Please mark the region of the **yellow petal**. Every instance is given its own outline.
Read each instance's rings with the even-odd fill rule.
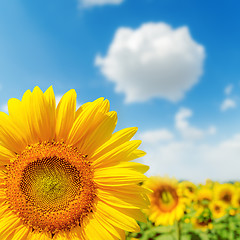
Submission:
[[[100,199],[109,205],[123,208],[138,209],[146,209],[149,205],[150,203],[146,195],[137,193],[138,194],[125,194],[113,191],[107,191],[102,189],[98,189],[98,198]]]
[[[140,230],[140,229],[134,218],[128,216],[123,213],[121,212],[123,211],[118,211],[115,206],[114,208],[106,204],[101,201],[98,201],[97,207],[99,212],[103,217],[107,218],[109,223],[113,225],[126,231],[135,232],[139,232]]]
[[[76,98],[77,96],[75,90],[71,89],[73,90],[71,90],[64,94],[59,103],[57,107],[57,111],[56,128],[56,137],[57,141],[66,140],[71,128],[72,128],[74,121],[75,117],[76,105]]]
[[[11,214],[7,216],[1,217],[0,222],[0,233],[1,239],[7,239],[6,237],[10,234],[15,231],[15,229],[21,224],[20,218],[16,217],[12,212]]]
[[[101,104],[99,108],[99,112],[105,113],[109,112],[110,106],[109,102],[106,98],[103,102],[103,104]],[[92,104],[91,102],[88,102],[84,104],[81,107],[80,106],[76,112],[76,117],[75,115],[76,119],[75,117],[76,120],[80,114],[81,114],[83,110]],[[104,98],[100,98],[101,101]]]
[[[67,144],[74,145],[75,145],[81,142],[80,141],[85,139],[85,134],[90,131],[91,131],[97,127],[99,123],[99,121],[98,117],[106,112],[108,108],[109,108],[107,103],[106,105],[106,101],[103,101],[103,98],[100,98],[90,103],[85,107],[81,108],[81,110],[78,116],[75,120],[73,125],[70,131],[69,136],[67,140]]]
[[[115,207],[116,210],[121,212],[126,215],[140,222],[142,222],[146,223],[147,221],[146,217],[140,209],[133,209],[119,208]]]
[[[76,226],[69,231],[67,231],[63,230],[55,234],[53,239],[56,240],[63,240],[67,239],[72,240],[82,240],[87,238],[84,236],[82,228],[80,226]]]
[[[116,239],[125,239],[125,234],[124,230],[121,229],[115,226],[114,226],[108,222],[108,220],[102,216],[102,215],[97,212],[96,211],[94,215],[95,217],[98,221],[99,222],[100,222],[102,226],[106,229],[112,234],[118,238]]]
[[[34,231],[29,233],[27,238],[25,239],[28,240],[52,240],[52,237],[50,233],[44,232],[40,232]]]
[[[110,139],[99,147],[94,153],[91,157],[93,157],[97,158],[107,153],[113,149],[114,149],[120,145],[130,140],[134,135],[137,131],[137,128],[135,127],[131,127],[133,128],[126,128],[119,131],[113,134]]]
[[[16,155],[11,151],[4,147],[0,145],[0,166],[6,165],[10,164],[10,159],[14,158]]]
[[[26,143],[30,143],[32,142],[31,135],[31,130],[29,126],[29,121],[26,112],[26,108],[30,107],[29,106],[25,107],[23,103],[20,100],[13,98],[8,101],[8,106],[9,118],[18,128],[21,133],[25,138]]]
[[[40,141],[51,141],[53,136],[52,131],[53,133],[52,127],[53,129],[52,122],[52,118],[50,113],[52,109],[51,106],[46,99],[43,93],[39,87],[35,87],[32,93],[33,94],[28,94],[24,96],[22,101],[24,105],[25,109],[24,109],[26,114],[28,118],[29,126],[31,132],[32,138],[33,143]]]
[[[25,138],[21,130],[11,121],[9,117],[6,113],[0,112],[0,140],[3,146],[10,150],[11,151],[17,153],[19,153],[26,147],[27,143]]]
[[[113,240],[118,239],[114,236],[105,228],[95,219],[91,219],[85,228],[85,230],[86,236],[88,240],[106,240]]]
[[[78,149],[83,153],[89,155],[90,158],[92,152],[101,145],[105,142],[111,137],[112,133],[115,128],[117,121],[117,113],[115,112],[109,112],[109,113],[102,115],[102,117],[101,121],[97,127],[87,134],[87,135],[84,139],[84,140],[77,144]]]
[[[122,162],[118,164],[117,167],[124,168],[132,169],[133,170],[137,171],[141,173],[144,173],[148,171],[149,170],[149,166],[139,163],[135,162]]]
[[[141,141],[139,140],[133,140],[124,143],[119,146],[118,146],[110,151],[106,152],[105,154],[100,157],[92,157],[93,162],[93,166],[96,168],[100,168],[112,165],[114,163],[116,164],[123,161],[128,161],[133,160],[128,157],[132,155],[130,154],[137,149],[141,143]]]
[[[113,188],[111,185],[107,186],[105,185],[101,185],[101,189],[108,191],[112,191],[117,192],[124,194],[138,194],[143,193],[148,195],[148,194],[152,193],[152,190],[149,189],[144,187],[137,184],[131,184],[131,183],[128,185],[118,185],[118,186]]]
[[[48,130],[52,131],[50,133],[50,138],[53,139],[55,138],[55,134],[56,120],[56,104],[54,92],[52,86],[45,91],[44,95],[46,100],[48,104],[48,111],[50,123],[50,129]]]
[[[8,236],[8,239],[15,240],[22,240],[27,239],[27,237],[30,231],[30,228],[28,228],[22,225],[23,226],[18,227],[18,229],[16,229],[14,234],[10,239],[10,236]]]
[[[131,153],[130,153],[128,157],[129,161],[131,161],[138,158],[142,157],[146,155],[146,152],[145,152],[141,150],[137,149],[135,150]]]
[[[138,172],[134,171],[130,169],[114,167],[109,167],[111,168],[97,169],[96,168],[94,179],[97,184],[107,186],[118,186],[131,184],[135,183],[136,184],[140,183],[148,178],[144,175]]]

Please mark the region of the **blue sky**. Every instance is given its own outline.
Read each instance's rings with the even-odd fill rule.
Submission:
[[[6,105],[9,98],[13,97],[20,98],[27,89],[32,89],[38,84],[44,91],[52,84],[56,95],[60,96],[72,87],[77,90],[79,104],[104,96],[110,100],[112,110],[117,110],[119,119],[117,129],[133,126],[139,126],[138,138],[143,140],[142,148],[149,154],[142,160],[151,167],[149,174],[166,174],[182,179],[202,181],[207,178],[223,181],[239,179],[240,155],[240,114],[239,110],[240,96],[240,71],[239,67],[240,45],[240,24],[239,9],[240,5],[237,1],[152,0],[100,0],[24,1],[9,1],[5,0],[0,2],[0,102],[1,110],[6,112]]]

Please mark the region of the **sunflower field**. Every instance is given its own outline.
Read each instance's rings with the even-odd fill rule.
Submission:
[[[167,177],[150,177],[148,181],[144,184],[146,188],[153,190],[149,193],[150,203],[150,209],[146,210],[147,221],[144,223],[139,223],[142,231],[138,233],[127,233],[127,240],[203,240],[233,240],[240,239],[240,182],[226,183],[220,183],[207,180],[205,184],[194,185],[194,183],[187,181],[178,182],[176,179]]]

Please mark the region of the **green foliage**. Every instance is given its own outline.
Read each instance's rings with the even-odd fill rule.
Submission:
[[[240,239],[240,214],[233,216],[228,214],[223,217],[219,219],[213,220],[212,225],[212,229],[197,229],[190,223],[185,222],[187,214],[184,216],[179,223],[172,226],[154,226],[154,224],[149,221],[146,223],[139,223],[141,230],[139,233],[127,233],[126,240],[130,240],[134,238],[141,240],[235,240]],[[180,235],[178,237],[178,227],[180,228],[179,231]]]

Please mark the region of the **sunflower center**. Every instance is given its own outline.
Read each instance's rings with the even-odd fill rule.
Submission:
[[[188,186],[187,188],[190,193],[193,193],[194,191],[192,187]]]
[[[164,204],[168,204],[172,202],[173,201],[173,197],[171,193],[167,191],[163,191],[161,194],[161,199]]]
[[[75,148],[68,146],[63,143],[50,142],[45,142],[29,146],[19,155],[13,160],[8,169],[8,173],[6,181],[6,191],[8,199],[13,211],[29,226],[38,231],[47,231],[53,234],[61,230],[69,230],[77,225],[81,225],[84,218],[90,214],[93,210],[96,197],[96,186],[93,180],[93,172],[90,161]]]
[[[215,211],[218,212],[220,212],[221,209],[220,206],[216,205],[215,207]]]
[[[230,203],[232,198],[232,196],[230,192],[224,192],[221,197],[222,198],[220,199],[226,203]]]
[[[160,211],[167,212],[171,211],[177,206],[178,202],[178,196],[176,190],[170,186],[165,186],[163,187],[157,191],[155,193],[156,196],[153,198],[156,199],[156,205],[162,210]]]

